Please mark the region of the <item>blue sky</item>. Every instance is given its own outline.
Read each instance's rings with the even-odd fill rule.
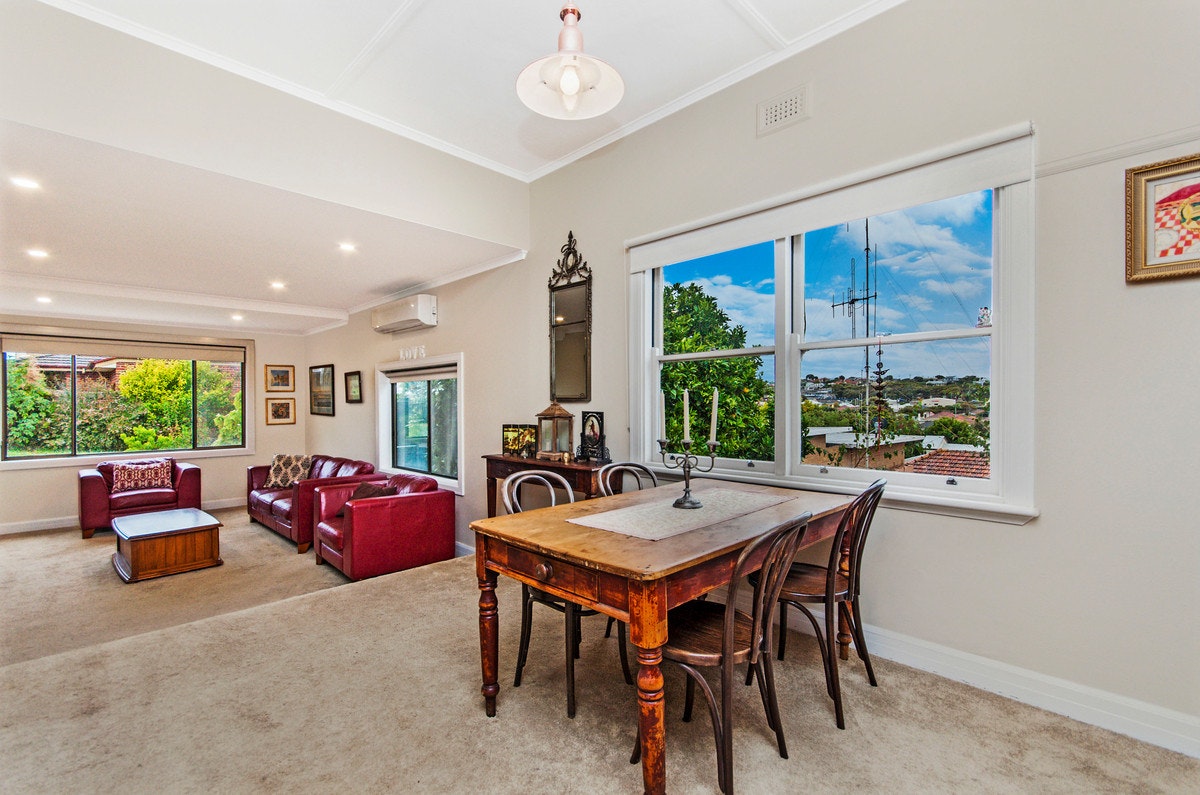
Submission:
[[[869,218],[872,276],[871,290],[879,295],[872,304],[871,335],[974,327],[981,307],[991,306],[992,192],[982,191]],[[695,282],[715,297],[734,323],[746,327],[749,344],[772,344],[774,336],[773,243],[765,243],[673,265],[665,270],[668,282]],[[851,321],[844,309],[831,306],[846,299],[854,258],[857,294],[863,294],[865,226],[863,219],[807,233],[804,240],[805,326],[806,340],[851,339]],[[884,365],[894,377],[973,374],[988,378],[989,347],[986,339],[884,346]],[[864,356],[859,352],[830,352],[806,356],[805,372],[823,376],[854,375],[861,371]],[[866,336],[867,322],[860,303],[855,328],[858,337]]]

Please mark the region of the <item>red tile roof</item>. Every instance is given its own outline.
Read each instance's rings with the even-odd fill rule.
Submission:
[[[912,471],[916,473],[981,478],[988,478],[990,474],[990,460],[985,454],[963,450],[950,450],[938,449],[916,459],[912,463]]]

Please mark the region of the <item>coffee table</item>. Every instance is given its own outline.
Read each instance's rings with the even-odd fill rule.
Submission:
[[[219,556],[219,529],[222,525],[217,519],[201,510],[188,508],[115,517],[111,523],[117,537],[117,550],[112,556],[112,563],[119,576],[127,583],[220,565],[224,563]]]

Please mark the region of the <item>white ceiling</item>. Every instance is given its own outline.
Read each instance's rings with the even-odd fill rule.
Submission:
[[[612,112],[588,121],[558,121],[537,116],[519,103],[513,85],[522,67],[556,48],[561,0],[522,0],[468,4],[428,0],[208,0],[188,3],[157,0],[40,0],[48,5],[523,181],[535,179],[900,3],[892,0],[578,0],[586,51],[611,63],[624,77],[626,95]],[[343,324],[350,313],[400,295],[519,259],[524,251],[17,123],[0,108],[0,279],[0,313],[301,333]],[[33,176],[44,185],[40,191],[19,190],[6,181],[14,174]],[[359,251],[343,255],[331,241],[354,239]],[[34,261],[25,252],[33,246],[53,253]],[[157,289],[163,284],[191,284],[187,292]],[[271,289],[270,279],[285,281],[284,290]]]

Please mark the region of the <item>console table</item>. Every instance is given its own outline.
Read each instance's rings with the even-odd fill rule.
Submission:
[[[601,495],[598,472],[603,465],[588,461],[567,463],[496,454],[482,456],[486,462],[487,488],[487,517],[496,517],[497,500],[496,495],[497,480],[502,480],[510,475],[521,471],[542,469],[555,472],[563,476],[576,492],[582,493],[588,498],[593,498]],[[618,483],[616,491],[621,491]]]

